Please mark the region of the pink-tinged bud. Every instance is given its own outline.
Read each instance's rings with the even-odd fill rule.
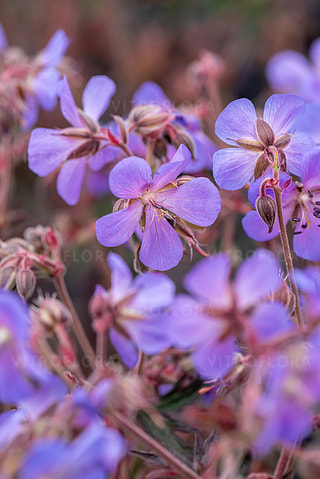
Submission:
[[[269,124],[262,119],[263,118],[258,118],[256,121],[256,126],[255,124],[257,134],[262,144],[266,147],[272,146],[273,145],[275,140],[275,136],[273,131]]]
[[[288,146],[291,140],[291,136],[293,135],[288,134],[284,134],[277,138],[274,144],[275,147],[280,149],[285,147]]]
[[[20,297],[26,300],[30,297],[31,297],[35,289],[36,283],[36,278],[34,272],[30,269],[18,269],[16,275],[16,286],[18,293]]]
[[[16,267],[12,266],[8,266],[1,269],[0,270],[0,288],[11,289],[13,288],[15,283],[17,270]]]
[[[193,178],[194,180],[194,177],[190,175],[184,175],[180,177],[176,180],[176,186],[180,186],[192,180]]]
[[[128,137],[128,133],[126,125],[122,117],[121,117],[117,115],[113,115],[113,117],[117,124],[122,142],[122,143],[126,144],[127,142]]]
[[[259,196],[256,201],[255,205],[257,211],[263,222],[267,225],[269,229],[268,233],[272,232],[276,217],[276,204],[273,198],[268,195],[263,196]]]
[[[116,201],[113,207],[113,212],[116,212],[121,210],[129,206],[130,200],[126,199],[120,199]]]
[[[40,296],[37,301],[37,307],[33,307],[31,310],[31,314],[33,319],[48,332],[52,332],[58,324],[62,324],[71,323],[72,319],[71,314],[64,304],[60,301],[54,297],[44,297]]]
[[[268,167],[270,164],[269,160],[268,159],[264,153],[261,153],[259,156],[255,165],[254,172],[254,180],[255,180],[262,176],[262,175]]]
[[[103,290],[99,293],[94,295],[91,299],[89,305],[89,309],[90,315],[94,320],[97,319],[101,318],[106,312],[108,307],[107,300],[107,292]]]
[[[134,125],[134,131],[138,134],[145,136],[151,135],[157,136],[175,116],[169,111],[163,111],[161,107],[157,105],[139,105],[134,107],[130,114],[129,119],[129,125]]]

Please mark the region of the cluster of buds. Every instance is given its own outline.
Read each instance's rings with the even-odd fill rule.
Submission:
[[[15,288],[20,296],[25,300],[31,297],[34,292],[36,284],[36,276],[45,275],[53,277],[63,272],[63,266],[60,259],[60,240],[58,234],[50,227],[37,226],[33,228],[27,228],[24,234],[24,238],[12,238],[5,242],[0,241],[0,287],[7,290]]]

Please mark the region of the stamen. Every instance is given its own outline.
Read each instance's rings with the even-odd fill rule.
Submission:
[[[308,194],[309,198],[313,198],[313,194],[310,189],[309,191],[308,189]]]
[[[303,224],[300,226],[304,229],[305,229],[309,226],[308,225],[307,223]]]
[[[302,231],[294,231],[293,234],[295,235],[302,234]],[[320,225],[319,224],[319,226],[320,226]]]
[[[320,201],[316,201],[315,203],[316,205],[320,205]]]

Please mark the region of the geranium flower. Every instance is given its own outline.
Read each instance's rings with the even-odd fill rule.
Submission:
[[[142,243],[139,257],[143,264],[156,270],[167,270],[177,265],[182,258],[183,250],[179,236],[175,229],[181,219],[195,225],[205,227],[211,225],[217,217],[221,207],[221,200],[217,189],[208,178],[197,178],[179,184],[177,176],[183,172],[190,159],[190,152],[185,146],[181,145],[171,162],[161,166],[152,178],[151,168],[143,158],[129,157],[119,162],[110,173],[109,184],[112,193],[125,201],[126,207],[100,218],[96,223],[96,232],[98,241],[105,246],[111,247],[120,245],[127,242],[139,225],[143,217],[142,232]]]
[[[93,314],[97,309],[99,317],[94,318],[98,321],[107,321],[110,326],[110,338],[114,346],[119,353],[124,363],[129,367],[134,367],[137,362],[139,350],[150,355],[161,352],[171,346],[171,339],[168,333],[168,318],[164,311],[171,304],[174,298],[175,288],[174,283],[164,274],[152,272],[144,273],[133,279],[132,274],[124,260],[115,253],[109,253],[108,262],[111,269],[111,288],[107,291],[101,286],[97,286],[91,304],[91,310]]]
[[[95,170],[109,161],[109,153],[107,148],[108,142],[107,138],[101,134],[101,129],[98,120],[108,106],[115,89],[114,81],[105,76],[97,76],[90,79],[83,93],[83,111],[78,109],[75,103],[66,78],[60,81],[60,101],[62,114],[70,123],[73,127],[60,130],[37,128],[32,133],[28,149],[29,159],[29,168],[41,177],[47,175],[62,165],[58,176],[57,185],[58,194],[69,204],[73,205],[78,202],[83,181],[88,163]],[[110,160],[114,160],[112,154]]]
[[[316,147],[309,152],[305,154],[301,162],[301,182],[296,182],[285,189],[282,196],[283,210],[284,219],[287,223],[291,218],[294,229],[293,247],[296,254],[301,257],[312,261],[316,261],[320,260],[320,241],[319,243],[320,225],[320,148]],[[256,211],[251,211],[243,218],[242,223],[245,230],[248,236],[257,241],[266,241],[273,238],[280,233],[278,219],[276,219],[272,232],[268,234],[268,227],[261,219]],[[249,190],[249,199],[253,205],[259,193],[259,186],[262,180],[258,180],[251,184]],[[273,196],[273,191],[268,189],[268,195]]]
[[[267,101],[264,108],[263,118],[259,118],[251,101],[244,98],[231,102],[222,112],[217,119],[215,129],[216,135],[226,143],[235,147],[222,149],[215,153],[213,157],[213,172],[215,180],[221,188],[228,190],[236,190],[241,188],[251,179],[260,177],[272,161],[272,154],[276,149],[281,163],[281,168],[299,176],[301,159],[304,153],[314,146],[312,139],[304,133],[295,131],[295,124],[304,112],[304,103],[302,99],[293,95],[273,95]]]

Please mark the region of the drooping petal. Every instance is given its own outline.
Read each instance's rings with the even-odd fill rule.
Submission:
[[[187,290],[201,300],[209,304],[218,309],[225,310],[230,308],[232,304],[232,296],[229,281],[231,270],[231,264],[229,256],[225,254],[217,254],[198,262],[184,278],[184,284]]]
[[[313,74],[310,62],[300,53],[294,51],[287,50],[278,53],[272,56],[267,65],[266,70],[266,74],[269,84],[273,89],[275,91],[281,93],[289,93],[299,95],[301,96],[303,89],[303,85]]]
[[[47,66],[55,67],[58,66],[68,47],[70,42],[66,34],[63,30],[57,30],[49,41],[44,49],[41,53],[41,59],[43,63]]]
[[[280,229],[278,219],[277,217],[276,219],[271,233],[269,233],[269,229],[267,225],[263,222],[257,211],[251,211],[246,214],[242,220],[242,225],[247,235],[251,238],[256,241],[267,241],[272,239],[276,237],[280,233]]]
[[[108,256],[108,264],[111,270],[111,292],[113,300],[115,303],[121,300],[123,296],[125,296],[130,288],[132,287],[132,274],[130,269],[124,260],[116,253],[110,252]]]
[[[50,67],[41,70],[38,75],[35,76],[32,83],[32,88],[37,101],[43,109],[50,111],[55,107],[57,101],[57,97],[58,83],[60,78],[59,74],[55,68]]]
[[[301,164],[301,175],[302,181],[306,189],[319,189],[320,183],[320,147],[315,147],[304,155]]]
[[[257,116],[255,108],[251,101],[245,98],[243,98],[231,102],[221,113],[216,120],[215,129],[216,135],[226,143],[230,145],[237,145],[235,140],[244,139],[253,139],[258,141],[255,127]]]
[[[274,255],[267,250],[262,249],[258,249],[252,256],[244,261],[237,272],[234,283],[234,287],[238,308],[244,310],[258,303],[263,299],[266,299],[271,293],[275,291],[281,286],[280,267]]]
[[[173,105],[167,97],[159,85],[153,82],[149,81],[143,83],[133,95],[133,101],[134,105],[156,104],[164,108],[164,110],[173,109]]]
[[[116,147],[110,146],[104,147],[101,144],[100,148],[101,148],[98,152],[91,156],[90,157],[89,161],[90,169],[95,172],[97,172],[103,168],[106,164],[114,162],[118,159],[122,158],[121,157],[119,153],[119,149]]]
[[[203,344],[202,344],[192,353],[191,358],[195,368],[202,377],[210,379],[217,379],[222,377],[230,371],[234,363],[234,353],[237,351],[234,339],[229,337],[223,341],[219,341],[210,335],[206,340]]]
[[[304,111],[304,101],[299,97],[295,95],[287,95],[275,94],[268,98],[265,104],[263,118],[270,126],[274,132],[276,138],[282,134],[292,132],[296,122],[302,115]]]
[[[139,201],[137,201],[128,207],[113,213],[104,216],[96,221],[96,233],[98,241],[104,246],[110,247],[114,246],[118,246],[128,241],[134,232],[140,220],[143,210],[143,204]]]
[[[175,180],[177,176],[181,174],[189,163],[191,159],[191,153],[185,145],[181,144],[170,162],[164,164],[158,169],[153,178],[152,183],[150,189],[152,191],[157,191],[163,188],[171,182]]]
[[[115,348],[119,354],[123,362],[127,367],[132,368],[135,366],[138,360],[138,352],[136,347],[133,343],[131,339],[127,338],[119,333],[118,331],[113,328],[110,331],[110,339]]]
[[[236,190],[241,188],[252,178],[257,158],[257,154],[240,148],[225,148],[227,149],[222,149],[216,152],[213,157],[213,176],[220,188],[228,190]]]
[[[61,111],[64,117],[72,126],[77,127],[86,127],[79,114],[66,77],[65,77],[58,83],[58,94],[60,98],[60,103]]]
[[[147,162],[144,159],[136,157],[130,157],[122,160],[111,170],[109,178],[109,185],[110,189],[115,196],[125,199],[131,199],[138,198],[143,195],[148,188],[151,182],[152,174],[151,169]]]
[[[175,286],[171,279],[165,275],[160,273],[147,272],[136,277],[134,281],[134,285],[137,291],[137,293],[130,303],[130,307],[135,309],[144,314],[155,314],[159,312],[170,305],[173,300],[175,291]]]
[[[303,230],[301,234],[294,235],[293,244],[293,248],[295,252],[299,257],[312,261],[320,261],[320,242],[319,240],[320,228],[318,228],[318,221],[312,221],[311,226]],[[312,218],[311,211],[310,213],[310,218]]]
[[[260,339],[265,340],[271,339],[278,334],[286,331],[294,327],[294,326],[288,315],[287,309],[283,303],[275,302],[268,303],[263,303],[257,306],[250,320],[251,323]]]
[[[83,109],[85,113],[93,118],[97,121],[107,108],[113,95],[114,95],[116,89],[116,85],[111,79],[106,76],[101,75],[92,77],[88,82],[84,90],[82,99],[83,103]]]
[[[301,177],[301,167],[303,156],[305,153],[314,148],[315,144],[312,138],[308,134],[301,132],[296,131],[293,135],[289,144],[285,149],[285,152],[287,160],[287,165],[288,169],[291,173]]]
[[[176,188],[156,193],[156,202],[168,210],[172,212],[181,218],[193,224],[205,227],[210,225],[216,220],[221,208],[221,201],[219,193],[217,189],[209,179],[205,178],[196,178]]]
[[[33,130],[31,136],[28,148],[28,152],[29,168],[34,172],[40,176],[46,176],[57,168],[63,161],[67,159],[70,154],[82,144],[85,140],[80,140],[61,135],[58,131],[48,129],[38,128]]]
[[[62,167],[59,173],[57,180],[57,190],[59,195],[70,205],[75,205],[79,200],[81,189],[83,183],[86,170],[86,158],[81,158],[79,159],[72,159],[67,161]]]
[[[179,236],[169,223],[159,214],[155,208],[148,206],[146,209],[146,221],[140,253],[140,260],[147,266],[155,270],[164,271],[172,268],[178,264],[182,257],[183,253],[183,248]]]

